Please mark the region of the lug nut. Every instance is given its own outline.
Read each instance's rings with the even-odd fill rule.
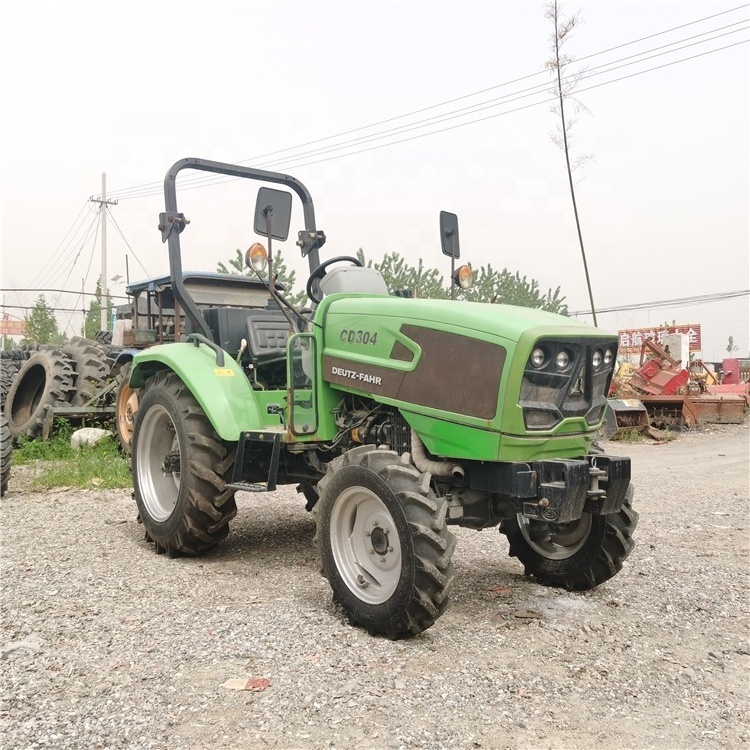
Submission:
[[[543,508],[547,508],[548,507],[550,503],[548,499],[546,498],[541,498],[538,503],[539,506]]]
[[[385,562],[386,560],[386,558],[385,557],[381,557],[380,560],[381,562]]]

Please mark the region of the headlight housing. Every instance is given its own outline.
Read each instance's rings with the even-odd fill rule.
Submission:
[[[525,428],[530,431],[550,430],[566,418],[583,417],[588,425],[593,427],[601,421],[612,376],[617,346],[616,340],[581,337],[576,339],[556,340],[552,338],[541,339],[534,343],[529,354],[522,382],[519,403],[523,411]]]

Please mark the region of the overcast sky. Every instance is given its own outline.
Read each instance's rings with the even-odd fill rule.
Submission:
[[[590,309],[562,154],[549,137],[558,125],[546,102],[550,27],[538,2],[177,2],[5,0],[2,6],[2,287],[17,289],[94,289],[101,263],[94,197],[101,193],[101,174],[106,171],[108,194],[119,199],[108,227],[108,278],[124,274],[127,254],[131,280],[168,271],[167,253],[157,230],[164,174],[177,159],[192,156],[288,171],[306,183],[315,201],[318,225],[329,236],[321,258],[363,250],[375,260],[391,250],[433,266],[445,263],[439,247],[438,214],[441,209],[459,214],[462,257],[476,267],[488,263],[537,279],[543,289],[560,286],[572,312]],[[566,50],[589,68],[577,95],[586,108],[572,130],[574,152],[595,157],[575,177],[596,307],[604,308],[749,289],[748,5],[719,2],[569,2],[564,9],[583,13]],[[184,269],[207,270],[253,243],[254,184],[239,180],[178,193],[178,205],[193,221],[183,236]],[[600,315],[600,325],[611,330],[670,322],[702,324],[705,360],[722,359],[731,335],[745,357],[750,350],[748,296],[673,308],[654,307]],[[21,317],[36,293],[3,294],[5,311]],[[430,107],[418,114],[293,150],[285,150]],[[292,241],[284,253],[302,281],[308,273]],[[81,307],[80,297],[47,293],[46,300],[60,307]],[[70,336],[79,331],[81,316],[60,312],[59,320]],[[392,128],[412,128],[332,150],[347,140],[373,138]],[[427,118],[449,118],[423,127]],[[302,224],[295,213],[292,236]]]

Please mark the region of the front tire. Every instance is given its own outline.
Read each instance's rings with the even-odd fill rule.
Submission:
[[[328,578],[336,601],[340,603],[352,623],[362,626],[372,634],[383,634],[393,639],[412,636],[430,627],[448,606],[448,596],[455,574],[451,562],[456,539],[447,529],[445,520],[447,503],[434,495],[429,485],[430,474],[422,474],[411,464],[409,455],[362,445],[329,463],[328,473],[319,481],[320,500],[315,507],[317,525],[316,542],[320,551],[323,574]]]
[[[213,546],[228,535],[229,522],[236,514],[235,492],[227,487],[227,480],[235,455],[224,445],[196,400],[177,375],[163,370],[148,380],[137,414],[133,438],[132,467],[135,496],[140,518],[145,527],[147,539],[154,542],[157,552],[163,552],[172,557],[180,555],[196,555]]]
[[[544,584],[563,587],[569,590],[589,590],[610,579],[620,571],[623,563],[634,547],[632,535],[638,520],[638,514],[632,509],[633,489],[632,483],[627,489],[621,510],[617,513],[604,515],[584,514],[578,521],[551,527],[552,534],[550,541],[535,541],[530,533],[528,522],[521,514],[503,524],[502,531],[509,538],[510,556],[517,557],[524,566],[526,575],[532,576]]]

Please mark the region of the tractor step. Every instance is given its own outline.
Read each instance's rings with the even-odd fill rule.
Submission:
[[[254,493],[273,491],[272,489],[269,489],[267,483],[257,483],[235,482],[236,483],[226,484],[227,488],[237,491],[242,491]]]

